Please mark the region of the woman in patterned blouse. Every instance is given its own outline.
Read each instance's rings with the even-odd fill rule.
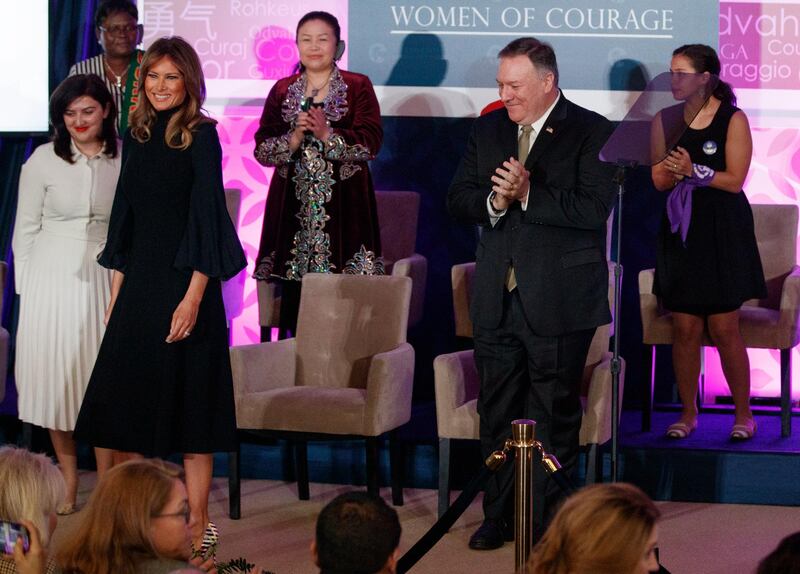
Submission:
[[[344,49],[338,22],[330,13],[316,11],[306,14],[299,20],[296,37],[300,58],[300,72],[278,81],[268,95],[255,139],[255,157],[262,165],[276,167],[270,184],[259,252],[254,277],[259,280],[281,282],[280,327],[294,332],[299,304],[300,284],[303,275],[313,272],[367,274],[384,274],[374,190],[367,162],[377,156],[383,137],[379,106],[370,79],[363,75],[338,69],[336,63]]]

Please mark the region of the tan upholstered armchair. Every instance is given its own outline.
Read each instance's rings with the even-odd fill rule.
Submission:
[[[410,277],[413,281],[408,323],[410,328],[419,323],[423,314],[427,274],[427,258],[415,252],[420,197],[418,193],[407,191],[376,191],[376,198],[383,258],[387,275]],[[262,341],[269,340],[268,330],[279,327],[280,307],[280,296],[279,287],[273,282],[257,281],[257,292],[259,311],[259,322],[262,332]]]
[[[364,438],[367,444],[367,487],[370,492],[378,492],[378,438],[410,420],[414,365],[414,349],[405,341],[412,281],[406,277],[327,274],[309,274],[304,277],[296,337],[275,342],[233,347],[231,353],[237,421],[240,436],[247,433],[285,436],[297,442],[296,459],[299,498],[308,500],[309,492],[305,442],[311,439]],[[399,452],[390,433],[392,491],[394,504],[402,504],[401,466],[397,456]],[[239,517],[239,453],[232,453],[229,480],[231,491],[231,518]]]
[[[798,209],[796,205],[769,205],[753,204],[752,208],[754,219],[756,237],[767,284],[768,295],[766,299],[746,301],[740,311],[740,327],[746,348],[780,349],[781,405],[781,436],[788,437],[791,433],[791,349],[800,342],[800,268],[796,264],[796,250],[798,226]],[[648,383],[643,398],[642,431],[650,431],[652,417],[656,344],[672,344],[672,314],[662,308],[653,292],[654,269],[640,271],[639,278],[640,308],[643,332],[643,342],[646,346],[645,379]],[[706,346],[715,346],[707,331],[702,342]]]
[[[4,400],[5,394],[5,388],[7,380],[9,345],[9,334],[7,330],[0,325],[0,404]],[[5,289],[7,281],[8,269],[6,262],[0,261],[0,317],[2,317],[4,300]]]
[[[437,422],[439,442],[439,516],[443,514],[449,505],[450,482],[449,477],[451,439],[479,439],[479,417],[477,411],[477,400],[480,383],[472,349],[438,356],[434,361],[434,370]],[[607,442],[611,437],[612,388],[611,365],[612,354],[608,350],[611,331],[611,323],[598,328],[592,341],[587,358],[584,379],[585,395],[582,399],[584,411],[580,432],[580,445],[587,447],[587,483],[596,482],[603,461],[598,455],[598,446]],[[453,266],[452,273],[456,334],[462,337],[472,337],[472,325],[469,315],[469,307],[475,263],[466,263]],[[609,280],[608,285],[609,303],[613,305],[613,275],[615,265],[612,261],[609,265]],[[620,398],[624,388],[625,362],[621,359],[620,384]]]

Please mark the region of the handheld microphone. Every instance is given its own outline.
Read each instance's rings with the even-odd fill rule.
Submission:
[[[313,98],[303,97],[300,102],[300,110],[303,112],[308,112],[311,108],[313,102]],[[303,133],[307,136],[313,134],[313,131],[306,129]]]

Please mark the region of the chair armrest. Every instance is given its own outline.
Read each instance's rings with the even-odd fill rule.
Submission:
[[[779,348],[785,349],[792,348],[800,342],[800,268],[796,264],[790,273],[784,280],[781,293],[780,306],[780,317],[779,322],[781,335],[781,339]]]
[[[365,416],[366,425],[365,432],[368,436],[377,436],[387,431],[398,427],[410,420],[414,372],[414,349],[410,344],[404,343],[394,349],[373,355],[367,378],[367,389]]]
[[[615,330],[614,319],[613,321],[615,311],[614,307],[615,285],[615,271],[617,267],[617,263],[611,260],[607,261],[608,271],[608,299],[609,307],[612,317],[612,321],[609,326],[609,337],[614,336]]]
[[[451,270],[451,278],[454,310],[455,328],[455,332],[456,336],[473,338],[473,327],[470,316],[470,306],[472,281],[475,271],[476,262],[470,262],[461,264],[454,265]]]
[[[295,386],[296,357],[296,339],[292,338],[274,342],[230,347],[230,355],[235,397],[239,398],[257,392],[280,388]]]
[[[638,279],[639,285],[640,305],[643,300],[650,304],[655,304],[656,297],[653,293],[653,289],[655,273],[655,269],[644,269],[639,272]],[[652,296],[652,300],[648,297],[646,296]]]
[[[611,362],[612,354],[607,352],[601,361],[593,370],[586,399],[586,403],[583,415],[580,432],[580,444],[603,444],[611,438],[612,386]],[[618,421],[621,414],[626,364],[624,359],[620,358]]]
[[[613,323],[597,326],[590,344],[585,363],[587,366],[596,364],[601,361],[605,353],[609,351],[610,344],[611,330]]]
[[[453,410],[478,397],[480,382],[474,359],[474,351],[471,349],[437,356],[434,361],[435,395],[438,409],[440,404],[447,410]]]
[[[10,338],[9,333],[5,328],[0,327],[0,404],[4,400],[8,365],[8,358]]]
[[[473,350],[466,350],[437,356],[434,361],[434,374],[437,421],[439,428],[445,428],[447,424],[447,419],[452,412],[472,400],[477,398],[480,386],[480,380],[475,363]]]
[[[656,296],[653,292],[654,279],[655,273],[655,269],[646,269],[639,272],[638,278],[639,282],[640,316],[644,332],[647,328],[658,316],[658,301]]]
[[[7,278],[8,271],[8,267],[6,261],[0,261],[0,317],[3,311],[4,305],[4,297]],[[18,287],[15,286],[16,291],[18,292]],[[17,277],[21,277],[20,273]]]
[[[423,315],[427,275],[428,262],[426,258],[419,254],[415,253],[410,256],[399,260],[394,263],[392,270],[392,275],[397,276],[406,276],[412,278],[412,292],[411,296],[408,322],[409,326],[416,325],[421,319]]]

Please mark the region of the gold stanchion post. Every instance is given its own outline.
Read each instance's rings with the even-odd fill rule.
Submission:
[[[512,421],[512,445],[516,451],[515,466],[515,571],[522,572],[527,562],[531,552],[533,541],[533,508],[532,489],[533,453],[536,449],[535,432],[536,422],[528,419],[520,419]]]

